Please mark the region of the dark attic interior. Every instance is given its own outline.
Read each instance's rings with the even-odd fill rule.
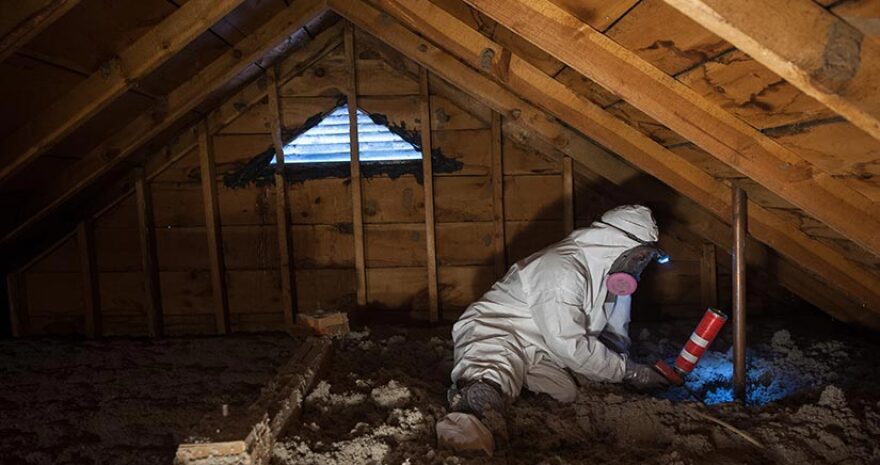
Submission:
[[[880,129],[880,0],[1,0],[0,5],[0,298],[0,463],[5,465],[82,464],[253,465],[440,464],[880,464]]]

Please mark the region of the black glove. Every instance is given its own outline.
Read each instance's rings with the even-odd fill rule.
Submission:
[[[669,381],[652,367],[634,362],[627,357],[623,381],[634,388],[641,391],[657,390],[666,388],[670,385]]]

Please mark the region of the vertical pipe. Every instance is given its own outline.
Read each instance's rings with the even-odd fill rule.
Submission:
[[[732,199],[734,234],[733,261],[733,296],[734,366],[733,393],[735,401],[744,402],[746,398],[746,261],[745,252],[748,215],[746,193],[738,186],[734,185],[732,189]]]

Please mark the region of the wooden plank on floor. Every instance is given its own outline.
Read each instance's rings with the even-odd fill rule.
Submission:
[[[285,365],[281,367],[275,377],[262,391],[259,399],[240,414],[224,417],[221,412],[213,412],[203,417],[190,436],[210,438],[210,442],[195,444],[182,443],[178,446],[174,461],[175,465],[223,465],[233,463],[256,465],[268,465],[275,442],[292,420],[300,414],[304,399],[313,386],[319,374],[329,361],[332,350],[332,341],[328,338],[308,338]]]
[[[424,187],[426,245],[429,315],[429,321],[433,323],[439,321],[439,302],[436,245],[436,235],[434,209],[433,170],[431,122],[431,102],[429,90],[429,74],[426,68],[420,67],[421,120],[421,138]]]
[[[206,121],[202,121],[198,126],[199,154],[201,173],[201,183],[210,266],[216,328],[218,334],[228,334],[230,330],[229,307],[227,288],[225,259],[224,254],[217,191],[216,169],[214,156],[213,139]]]
[[[159,275],[158,255],[156,245],[156,235],[154,225],[153,203],[150,186],[142,169],[135,182],[135,189],[138,223],[138,230],[145,295],[145,309],[147,317],[148,333],[149,337],[161,337],[164,331],[162,302]]]
[[[276,195],[276,217],[279,251],[279,263],[281,282],[282,302],[282,310],[287,328],[290,331],[296,323],[297,305],[293,246],[291,228],[291,221],[287,185],[285,175],[284,142],[282,138],[282,117],[281,102],[279,95],[278,68],[274,67],[267,71],[268,96],[270,109],[270,121],[273,145],[275,149],[275,171],[274,176]]]
[[[357,111],[358,105],[357,90],[357,73],[354,34],[353,26],[349,25],[345,28],[344,44],[349,73],[349,85],[347,99],[349,113],[350,135],[352,201],[353,209],[353,228],[355,251],[355,265],[357,276],[357,304],[364,307],[367,302],[367,289],[364,242],[362,183],[359,158],[359,149],[357,125]]]
[[[86,336],[90,338],[101,337],[101,304],[94,235],[94,224],[90,221],[81,221],[77,228],[77,239],[82,283],[84,318],[84,327]]]

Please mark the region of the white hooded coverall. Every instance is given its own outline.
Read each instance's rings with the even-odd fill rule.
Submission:
[[[624,375],[625,359],[629,344],[628,330],[631,298],[622,296],[606,303],[607,290],[604,281],[612,264],[623,252],[640,244],[613,228],[596,221],[588,228],[576,230],[563,240],[514,264],[502,279],[479,299],[468,307],[453,328],[455,364],[452,373],[453,382],[484,379],[496,383],[507,398],[517,398],[523,385],[533,391],[545,393],[562,402],[572,402],[578,389],[566,369],[595,381],[620,382]],[[642,206],[624,206],[605,212],[600,221],[624,230],[646,242],[658,241],[658,230],[650,210]]]

